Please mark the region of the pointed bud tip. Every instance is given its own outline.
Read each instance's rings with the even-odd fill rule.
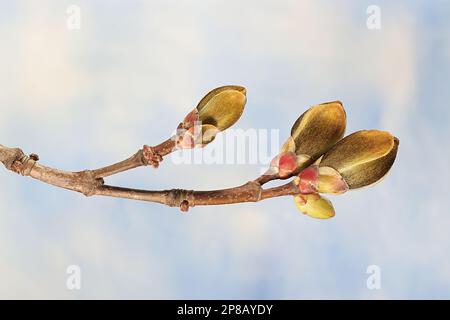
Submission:
[[[322,103],[318,105],[311,107],[312,108],[322,106],[320,107],[333,108],[339,109],[339,110],[344,112],[345,114],[345,110],[343,104],[340,100],[333,100],[335,101],[331,101],[323,103]]]
[[[332,101],[313,106],[303,113],[295,122],[291,130],[291,136],[295,143],[295,152],[298,154],[305,154],[311,157],[313,161],[329,150],[337,141],[341,139],[344,134],[346,126],[346,114],[342,102],[338,101]]]
[[[398,138],[394,136],[393,135],[394,142],[396,146],[398,146],[400,142]]]
[[[198,112],[198,117],[202,124],[213,125],[221,131],[225,130],[238,121],[242,114],[247,100],[246,95],[246,90],[244,87],[231,85],[233,86],[225,86],[217,88],[209,92],[199,103],[196,109]]]
[[[246,96],[247,92],[246,88],[241,86],[233,85],[235,86],[229,86],[231,87],[238,91],[244,95]]]
[[[355,189],[374,184],[382,179],[388,173],[396,158],[399,142],[398,138],[385,131],[375,130],[364,130],[353,133],[341,140],[328,152],[323,157],[319,167],[330,167],[337,171],[347,184],[350,189]]]

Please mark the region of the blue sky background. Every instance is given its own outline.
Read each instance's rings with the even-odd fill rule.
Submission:
[[[226,84],[240,84],[248,88],[248,105],[236,128],[280,129],[280,140],[285,140],[295,119],[310,105],[338,99],[344,102],[348,118],[347,132],[369,128],[388,130],[400,138],[399,154],[390,175],[379,185],[332,198],[337,213],[335,218],[326,221],[314,220],[298,213],[291,198],[278,198],[254,204],[194,208],[186,215],[160,205],[107,198],[88,198],[0,170],[0,298],[192,298],[284,298],[342,298],[347,299],[450,298],[450,251],[449,142],[450,4],[446,1],[179,1],[0,1],[0,143],[40,154],[41,163],[68,170],[94,168],[128,156],[144,144],[155,144],[167,138],[183,117],[209,89]],[[151,189],[175,188],[210,189],[235,186],[258,176],[262,165],[177,165],[168,157],[160,169],[142,168],[108,179],[108,183]],[[82,269],[82,290],[72,292],[66,288],[66,268],[74,263]],[[366,268],[374,264],[381,268],[381,290],[366,289]],[[66,29],[67,7],[72,4],[81,7],[81,30]],[[368,30],[366,7],[374,4],[381,8],[381,30]]]

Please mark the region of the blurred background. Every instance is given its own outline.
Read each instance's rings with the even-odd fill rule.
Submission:
[[[450,4],[446,1],[251,1],[0,1],[0,144],[39,154],[42,164],[68,170],[95,168],[126,158],[144,144],[156,144],[169,137],[180,121],[211,88],[226,84],[244,85],[248,91],[247,108],[235,128],[279,131],[277,145],[285,140],[295,119],[311,105],[332,100],[342,100],[348,115],[347,132],[375,128],[389,131],[400,139],[399,155],[389,176],[378,185],[332,198],[337,216],[324,222],[299,214],[291,197],[283,197],[255,203],[213,207],[195,207],[187,214],[156,204],[97,197],[89,198],[0,170],[0,298],[123,299],[285,299],[314,298],[325,299],[450,298],[450,255],[449,141]],[[257,177],[265,164],[177,164],[169,156],[158,170],[143,167],[108,179],[107,183],[149,189],[182,188],[213,189],[236,186]],[[69,290],[66,284],[70,264],[81,268],[81,290]],[[373,290],[367,286],[368,271],[374,264],[380,272],[380,288]],[[379,25],[371,25],[372,5],[379,9]],[[278,151],[267,149],[271,156]]]

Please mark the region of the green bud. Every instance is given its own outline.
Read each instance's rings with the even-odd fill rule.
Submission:
[[[338,141],[343,137],[346,126],[346,115],[342,103],[338,101],[334,101],[313,106],[301,115],[294,124],[291,130],[291,137],[286,143],[283,148],[294,149],[297,155],[301,155],[309,157],[313,162],[326,152]]]
[[[298,209],[305,214],[311,217],[318,219],[327,219],[335,216],[335,211],[333,206],[331,202],[327,199],[315,193],[311,194],[303,194],[295,196],[294,199]]]
[[[364,130],[353,133],[341,140],[330,150],[323,156],[319,165],[320,168],[328,167],[334,169],[343,178],[350,189],[355,189],[376,183],[386,175],[392,166],[396,157],[399,141],[398,139],[387,132],[375,130]]]
[[[236,86],[224,86],[215,89],[208,93],[199,103],[197,107],[198,119],[202,124],[215,126],[219,131],[223,131],[233,125],[242,115],[246,102],[246,90],[244,87]]]

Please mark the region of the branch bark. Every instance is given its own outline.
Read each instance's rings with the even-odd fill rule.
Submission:
[[[159,164],[163,159],[163,157],[171,153],[175,148],[175,142],[173,138],[171,138],[154,147],[151,147],[146,145],[129,158],[120,162],[116,163],[112,165],[94,170],[91,171],[95,178],[102,178],[113,175],[118,173],[136,168],[141,166],[145,166],[150,165],[156,168],[160,165]]]
[[[237,187],[227,189],[207,191],[197,191],[180,189],[162,190],[158,191],[134,189],[105,185],[103,178],[121,172],[149,164],[157,166],[164,156],[173,151],[175,145],[172,139],[170,139],[154,147],[146,146],[128,159],[106,167],[94,170],[88,170],[77,172],[70,172],[52,168],[37,163],[39,157],[35,155],[26,156],[20,148],[10,148],[0,145],[0,160],[7,169],[25,176],[29,176],[42,182],[58,187],[81,193],[87,196],[106,196],[159,203],[173,207],[179,207],[182,211],[186,211],[191,207],[202,205],[219,205],[258,201],[275,197],[299,194],[298,186],[291,182],[275,188],[263,189],[258,179]]]

